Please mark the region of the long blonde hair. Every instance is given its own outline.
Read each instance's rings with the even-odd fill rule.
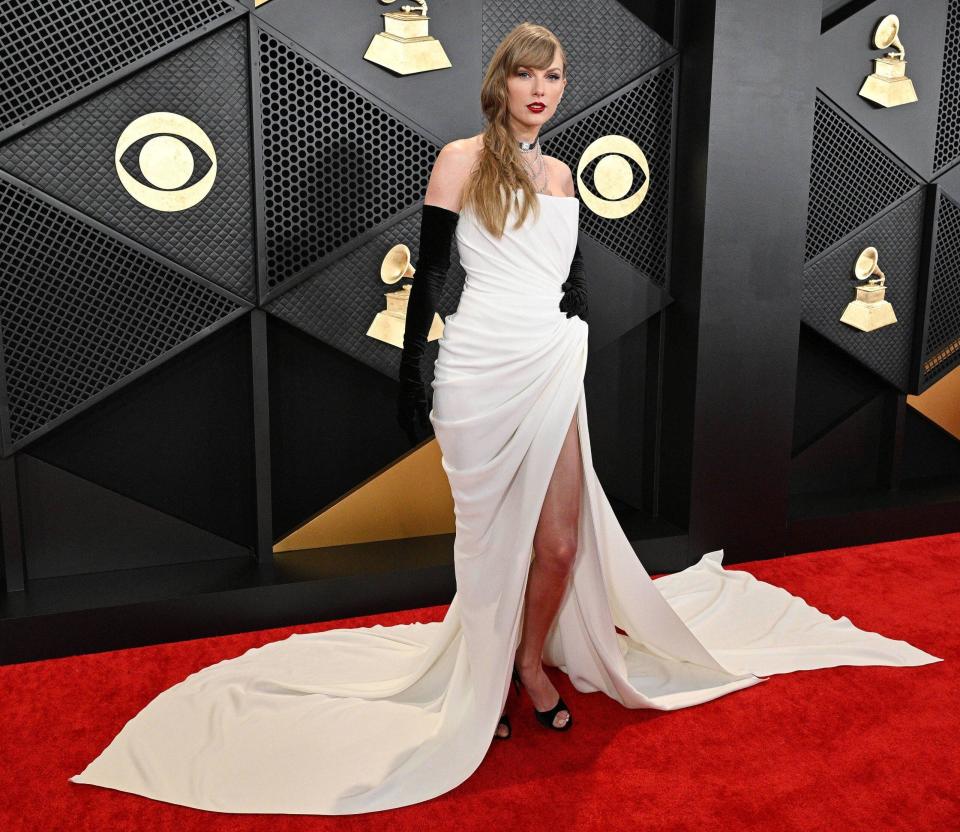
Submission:
[[[511,207],[516,204],[518,215],[514,228],[522,226],[533,205],[534,216],[538,215],[539,205],[534,188],[523,162],[518,143],[509,128],[507,80],[519,66],[541,69],[549,67],[555,52],[559,49],[562,65],[562,77],[566,79],[567,61],[565,53],[557,37],[547,27],[529,22],[523,22],[516,26],[500,43],[490,61],[481,88],[481,107],[487,123],[482,134],[482,148],[472,173],[465,183],[461,197],[462,208],[470,207],[481,224],[495,237],[502,236]],[[523,193],[523,200],[515,192],[519,188]]]

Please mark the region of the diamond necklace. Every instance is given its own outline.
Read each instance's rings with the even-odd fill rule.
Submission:
[[[521,159],[527,171],[535,190],[540,193],[548,193],[548,179],[541,149],[538,138],[531,142],[527,142],[519,141],[521,153]],[[525,154],[534,152],[537,151],[532,164],[525,159]]]

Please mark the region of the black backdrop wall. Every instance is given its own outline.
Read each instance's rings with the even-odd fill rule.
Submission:
[[[872,32],[889,9],[875,2],[718,0],[479,3],[432,3],[428,28],[452,60],[449,68],[403,76],[362,58],[383,11],[376,2],[137,0],[135,14],[92,0],[81,11],[56,4],[8,3],[0,29],[0,522],[4,592],[0,602],[0,662],[446,602],[454,592],[450,535],[274,555],[272,545],[333,501],[411,451],[393,418],[399,349],[365,334],[384,301],[379,261],[397,241],[416,247],[423,196],[433,160],[443,143],[481,130],[478,95],[483,69],[501,37],[523,19],[555,30],[568,51],[571,78],[561,108],[542,136],[544,149],[576,170],[587,147],[600,136],[624,135],[643,149],[650,187],[639,208],[616,220],[582,209],[580,235],[591,288],[590,358],[586,380],[595,466],[639,554],[650,571],[680,570],[710,549],[724,547],[727,562],[957,529],[960,504],[960,441],[906,401],[946,378],[960,361],[960,137],[960,0],[914,0],[899,18],[917,102],[888,109],[857,95],[877,56]],[[866,246],[876,245],[897,323],[866,333],[838,320],[855,289],[851,263]],[[439,304],[442,317],[456,308],[464,272],[454,265]],[[156,159],[177,159],[183,176],[172,181]],[[648,177],[632,160],[637,185]]]

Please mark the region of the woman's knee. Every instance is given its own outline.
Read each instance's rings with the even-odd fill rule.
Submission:
[[[547,537],[540,541],[536,541],[534,546],[537,559],[541,559],[541,564],[554,571],[565,573],[571,568],[575,559],[577,550],[577,538],[572,534],[554,535]]]

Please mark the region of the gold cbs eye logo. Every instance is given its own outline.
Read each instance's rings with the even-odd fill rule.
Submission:
[[[153,112],[135,119],[122,132],[115,147],[115,165],[120,181],[129,194],[140,203],[155,210],[171,212],[184,210],[198,204],[210,192],[217,175],[216,153],[208,136],[196,123],[181,115],[169,112]],[[133,177],[121,164],[122,155],[136,142],[150,135],[139,151],[138,164],[146,184]],[[188,187],[182,187],[193,176],[195,163],[193,154],[185,139],[207,154],[211,162],[209,170],[196,182]]]
[[[636,210],[646,196],[650,183],[649,165],[644,153],[636,143],[623,135],[607,135],[593,141],[584,151],[577,166],[578,191],[583,202],[597,215],[613,219],[624,217]],[[644,182],[634,194],[625,197],[634,183],[634,174],[628,160],[632,160],[644,173]],[[597,192],[584,185],[583,172],[589,164],[599,157],[592,176]]]

